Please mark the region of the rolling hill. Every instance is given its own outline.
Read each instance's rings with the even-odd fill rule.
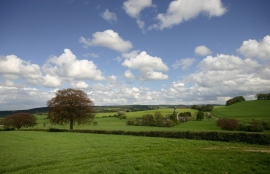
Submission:
[[[255,100],[251,101],[246,101],[233,104],[229,106],[215,108],[212,112],[213,116],[220,118],[234,118],[243,121],[251,121],[252,119],[261,120],[266,120],[270,121],[270,100]]]

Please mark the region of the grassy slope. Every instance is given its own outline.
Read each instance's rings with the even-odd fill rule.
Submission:
[[[192,121],[186,122],[176,126],[168,128],[169,127],[161,127],[139,126],[127,126],[126,124],[127,120],[126,119],[122,120],[119,119],[114,117],[102,117],[117,114],[115,113],[100,113],[96,114],[96,120],[99,124],[95,126],[91,125],[76,125],[75,124],[74,129],[85,129],[108,130],[113,130],[136,131],[217,131],[221,130],[219,128],[215,126],[215,120],[208,120],[206,119],[202,121]],[[157,110],[152,110],[136,112],[127,112],[126,114],[128,119],[133,119],[139,117],[141,117],[146,114],[153,114],[157,111],[161,112],[164,116],[172,113],[173,109],[161,109]],[[47,117],[45,116],[38,116],[38,125],[33,128],[49,128],[50,127],[59,128],[64,129],[62,128],[68,129],[69,125],[60,126],[58,125],[50,125],[49,120],[45,118]],[[195,119],[195,114],[196,110],[188,109],[177,109],[179,113],[184,112],[191,112],[192,114],[192,118]],[[44,123],[45,123],[45,127],[44,127]]]
[[[265,120],[269,120],[270,122],[270,100],[253,100],[255,101],[250,101],[240,102],[229,106],[216,108],[212,112],[215,117],[222,118],[226,117],[227,118],[234,118],[243,121],[251,121],[252,119]]]
[[[265,146],[251,145],[235,143],[213,142],[207,141],[172,139],[109,135],[65,133],[33,132],[14,131],[10,132],[0,132],[1,141],[0,146],[0,173],[103,173],[193,173],[210,173],[214,174],[231,173],[247,173],[245,174],[268,173],[270,170],[270,146]]]

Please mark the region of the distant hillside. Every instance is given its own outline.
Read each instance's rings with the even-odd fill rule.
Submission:
[[[40,112],[45,113],[49,112],[48,111],[48,108],[46,107],[43,107],[39,108],[35,108],[27,110],[22,110],[6,111],[0,111],[0,117],[5,117],[5,116],[21,112],[25,112],[33,114],[38,113],[42,113]]]
[[[102,112],[116,112],[120,110],[129,111],[142,111],[154,109],[161,108],[171,108],[175,107],[175,105],[120,105],[116,106],[94,106],[94,108],[97,113]],[[5,117],[8,115],[9,115],[21,112],[25,112],[33,114],[40,113],[46,113],[48,112],[48,108],[46,107],[42,107],[40,108],[36,108],[27,110],[23,110],[5,111],[0,111],[0,117]],[[186,107],[183,105],[176,105],[177,108],[178,107]]]
[[[265,120],[269,120],[270,122],[270,100],[255,100],[253,101],[246,101],[233,104],[229,106],[215,108],[212,112],[212,113],[215,117],[222,118],[233,118],[244,121],[249,121],[253,119]]]

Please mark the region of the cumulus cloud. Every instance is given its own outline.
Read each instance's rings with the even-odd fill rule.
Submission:
[[[196,17],[200,14],[203,13],[208,14],[209,17],[216,16],[222,16],[226,11],[226,10],[223,6],[221,0],[199,0],[201,1],[193,0],[175,0],[170,3],[166,13],[164,14],[158,14],[156,18],[160,22],[157,24],[152,25],[149,29],[153,29],[153,28],[162,30],[162,29],[166,28],[170,28],[181,23],[185,21],[187,21]]]
[[[98,70],[96,66],[92,61],[84,60],[78,60],[76,56],[68,49],[65,49],[63,54],[58,57],[57,56],[51,57],[43,67],[43,71],[47,73],[49,75],[48,78],[53,78],[52,82],[56,83],[57,85],[58,78],[65,78],[78,79],[99,80],[104,80],[105,78],[100,70]]]
[[[179,67],[183,67],[180,69],[185,70],[187,70],[196,60],[193,58],[183,58],[185,59],[180,59],[175,62],[176,63],[171,66],[175,69],[177,69]]]
[[[97,32],[93,34],[93,39],[85,39],[84,37],[80,37],[79,42],[83,44],[84,44],[85,47],[92,46],[97,46],[106,47],[113,50],[121,52],[126,52],[130,49],[132,48],[132,44],[130,41],[126,41],[121,38],[118,34],[112,30],[106,30],[102,32]]]
[[[102,15],[103,19],[107,20],[105,21],[113,22],[117,21],[117,17],[115,13],[111,12],[107,9],[106,9],[104,13]]]
[[[6,56],[0,56],[0,75],[1,75],[5,78],[11,79],[15,79],[19,76],[25,79],[30,80],[34,79],[38,79],[42,77],[42,74],[39,65],[35,64],[30,64],[32,63],[23,60],[19,58],[15,55],[8,55]]]
[[[252,57],[257,58],[265,60],[270,60],[270,35],[266,35],[261,42],[259,42],[255,40],[248,40],[243,42],[241,46],[238,50],[238,52],[245,56],[245,57],[254,58]]]
[[[212,53],[210,49],[203,45],[196,47],[194,51],[194,53],[198,55],[203,56],[211,55]]]
[[[152,4],[152,0],[129,0],[123,3],[123,7],[127,14],[131,17],[137,19],[136,22],[138,24],[139,28],[144,29],[145,25],[144,20],[143,22],[140,18],[140,12],[144,9],[148,7],[154,6]]]
[[[74,88],[85,89],[89,87],[89,86],[86,82],[82,81],[77,81],[79,82],[72,82],[71,84]]]
[[[134,74],[130,71],[132,70],[126,70],[124,74],[124,77],[130,79],[135,79],[135,78]]]
[[[196,72],[187,76],[184,80],[187,83],[191,83],[196,84],[188,90],[196,96],[199,96],[206,101],[210,99],[207,97],[213,97],[213,101],[217,101],[217,97],[224,97],[240,95],[249,95],[257,93],[259,91],[266,91],[267,87],[266,83],[270,84],[270,80],[261,77],[267,72],[261,71],[261,69],[265,69],[264,65],[258,63],[257,61],[249,59],[242,59],[236,56],[220,54],[215,57],[209,56],[204,59],[200,62],[198,66],[199,70]]]
[[[141,79],[144,80],[163,80],[168,78],[168,75],[163,74],[159,71],[168,71],[169,69],[167,65],[163,62],[161,58],[157,57],[153,57],[149,55],[144,51],[143,51],[135,57],[131,57],[126,59],[122,64],[122,65],[127,67],[131,69],[135,69],[140,71]]]
[[[152,6],[152,0],[129,0],[123,3],[123,7],[126,12],[129,16],[134,18],[138,18],[141,11],[146,8]]]

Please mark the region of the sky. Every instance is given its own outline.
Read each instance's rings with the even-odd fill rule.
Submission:
[[[54,97],[57,90],[71,88],[83,90],[96,105],[156,105],[160,104],[177,105],[210,104],[225,104],[228,99],[239,95],[243,96],[248,100],[254,100],[257,93],[270,93],[270,0],[264,0],[130,0],[40,0],[0,0],[0,110],[13,110],[28,109],[47,106],[47,101]]]

